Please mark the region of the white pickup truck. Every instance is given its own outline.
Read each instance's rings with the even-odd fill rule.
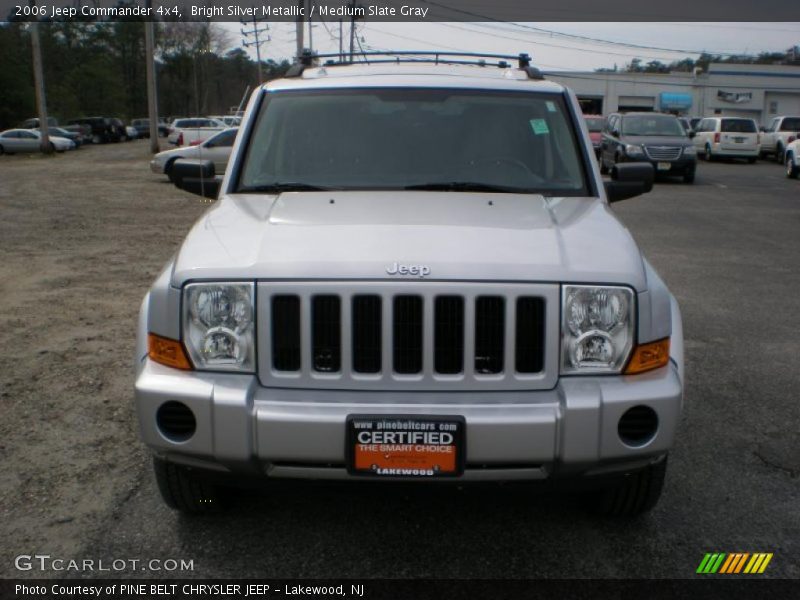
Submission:
[[[761,140],[760,153],[762,158],[769,155],[774,156],[776,161],[783,164],[784,162],[785,151],[788,145],[800,137],[800,116],[780,116],[772,119],[768,127],[761,135]]]
[[[207,118],[185,118],[175,120],[169,127],[168,142],[173,145],[179,146],[190,145],[195,145],[204,141],[219,132],[227,128],[224,123],[215,119]]]

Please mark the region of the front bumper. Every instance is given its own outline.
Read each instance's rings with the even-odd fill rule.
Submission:
[[[675,362],[649,373],[635,376],[561,378],[553,390],[529,392],[455,393],[283,389],[262,387],[254,375],[188,372],[168,368],[143,358],[138,365],[135,392],[142,439],[156,454],[171,461],[205,469],[262,477],[292,477],[316,479],[352,479],[345,469],[345,421],[349,414],[387,414],[460,415],[466,420],[466,470],[461,480],[534,480],[562,476],[597,475],[647,464],[663,455],[672,447],[682,402],[681,372]],[[618,437],[618,420],[628,408],[646,404],[658,413],[658,430],[649,442],[639,447],[626,446]],[[193,411],[197,425],[194,435],[184,442],[172,442],[159,431],[155,415],[160,405],[169,400],[181,401]]]
[[[624,162],[642,162],[649,163],[653,166],[656,176],[661,175],[681,175],[696,171],[697,161],[696,156],[687,157],[681,156],[680,158],[672,160],[653,160],[647,157],[627,157]],[[670,164],[669,169],[663,169],[659,166]]]
[[[165,163],[155,159],[150,161],[150,169],[153,173],[160,174],[164,174]]]

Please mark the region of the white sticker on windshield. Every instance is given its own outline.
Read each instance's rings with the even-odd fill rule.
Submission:
[[[530,124],[533,131],[535,135],[549,134],[549,129],[545,120],[543,119],[531,119]]]
[[[546,101],[546,106],[548,111],[551,112],[556,112],[556,107],[553,101]]]

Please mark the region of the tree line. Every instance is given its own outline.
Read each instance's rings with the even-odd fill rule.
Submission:
[[[702,52],[697,59],[687,58],[667,63],[657,60],[645,61],[636,57],[620,69],[616,64],[613,68],[600,68],[595,70],[599,72],[648,73],[692,72],[697,68],[706,73],[711,63],[777,65],[785,65],[800,66],[800,49],[796,46],[785,52],[762,52],[757,55],[735,55],[723,56]]]
[[[48,112],[62,123],[71,118],[86,116],[119,117],[126,121],[147,115],[144,24],[140,19],[114,22],[85,22],[65,21],[43,22],[39,24]],[[257,65],[241,48],[231,49],[232,41],[230,34],[213,23],[172,23],[156,24],[156,64],[159,116],[196,116],[227,113],[231,107],[238,106],[247,87],[258,84]],[[0,54],[3,58],[3,66],[0,70],[0,130],[16,126],[25,119],[36,115],[29,23],[0,21]],[[290,65],[287,61],[262,60],[262,69],[265,80],[282,76]]]

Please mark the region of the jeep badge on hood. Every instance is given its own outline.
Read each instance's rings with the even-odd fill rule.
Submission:
[[[390,266],[385,269],[388,275],[406,275],[417,276],[421,278],[425,277],[430,274],[431,270],[427,265],[406,265],[395,262]]]

